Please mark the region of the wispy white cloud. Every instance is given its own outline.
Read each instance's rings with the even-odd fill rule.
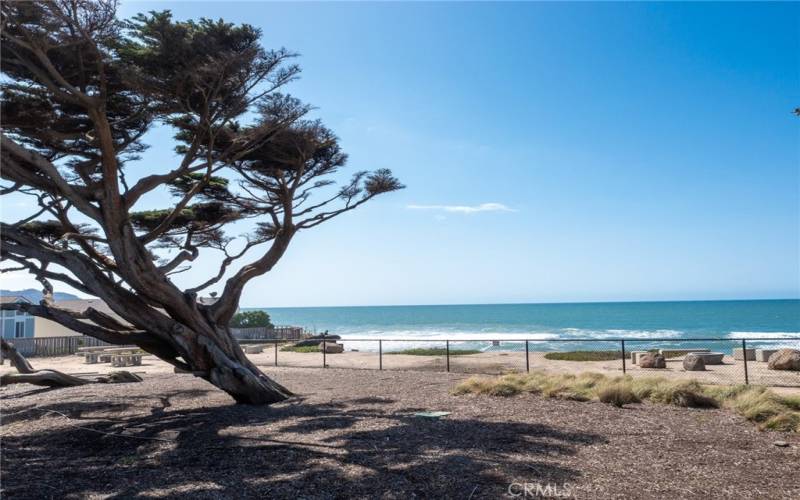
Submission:
[[[483,203],[481,204],[472,206],[450,205],[417,205],[413,204],[407,206],[408,209],[419,210],[433,210],[453,213],[470,214],[481,212],[516,212],[517,210],[500,203]]]

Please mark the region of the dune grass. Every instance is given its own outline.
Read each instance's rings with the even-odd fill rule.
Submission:
[[[761,386],[719,386],[703,385],[695,381],[679,380],[670,380],[663,377],[648,377],[634,378],[628,375],[609,377],[598,373],[566,374],[549,374],[541,372],[534,372],[529,374],[509,374],[493,378],[473,377],[456,386],[452,392],[457,395],[466,394],[479,394],[508,397],[523,393],[541,394],[547,397],[580,401],[597,400],[620,407],[626,404],[648,401],[653,403],[698,408],[729,408],[755,423],[762,429],[800,432],[800,396],[781,396]]]
[[[622,359],[622,351],[568,351],[566,352],[549,352],[544,355],[545,359],[554,360],[577,361],[604,361]]]
[[[413,348],[400,351],[387,352],[384,354],[400,354],[422,356],[445,356],[448,351],[444,348]],[[482,352],[478,350],[458,349],[450,349],[449,354],[452,356],[476,354]]]
[[[310,353],[313,352],[320,352],[320,349],[318,345],[304,346],[300,346],[288,345],[281,348],[281,351],[290,352]]]

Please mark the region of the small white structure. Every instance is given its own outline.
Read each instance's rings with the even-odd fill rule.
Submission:
[[[771,355],[777,352],[780,349],[755,349],[755,360],[762,362],[768,362]]]
[[[15,310],[2,310],[2,321],[0,321],[0,337],[5,339],[24,338],[32,337],[35,335],[36,325],[34,317],[27,313]],[[0,296],[0,303],[4,304],[11,303],[32,303],[27,298],[21,295]]]

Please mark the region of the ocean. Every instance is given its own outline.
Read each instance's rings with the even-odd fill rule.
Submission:
[[[639,350],[657,347],[690,348],[701,347],[701,343],[689,342],[684,339],[727,339],[723,341],[704,341],[702,346],[727,352],[741,345],[741,339],[748,339],[748,347],[800,347],[800,299],[771,300],[576,303],[528,304],[444,305],[333,307],[265,308],[276,325],[297,325],[318,333],[325,331],[342,336],[346,349],[378,350],[376,339],[382,339],[386,351],[420,347],[442,346],[444,338],[454,341],[455,347],[485,350],[523,350],[525,339],[531,340],[530,350],[619,350],[620,343],[611,339],[641,339],[625,343],[628,350]],[[487,339],[503,339],[498,346]],[[756,340],[763,338],[778,339],[770,341]],[[581,343],[575,339],[589,339]]]

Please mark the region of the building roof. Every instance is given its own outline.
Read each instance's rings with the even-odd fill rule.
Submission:
[[[8,295],[6,296],[0,296],[0,304],[10,303],[14,303],[22,301],[28,302],[30,303],[31,301],[25,297],[20,295]]]
[[[118,317],[104,301],[95,298],[93,299],[75,299],[55,301],[54,305],[59,308],[75,312],[81,312],[90,307],[102,312]],[[10,295],[8,296],[0,296],[0,303],[13,303],[21,301],[32,303],[29,299],[24,296],[18,295]]]
[[[96,310],[113,316],[119,319],[121,319],[103,300],[94,298],[95,299],[80,299],[56,301],[54,304],[57,308],[63,309],[75,312],[82,312],[90,307]]]

